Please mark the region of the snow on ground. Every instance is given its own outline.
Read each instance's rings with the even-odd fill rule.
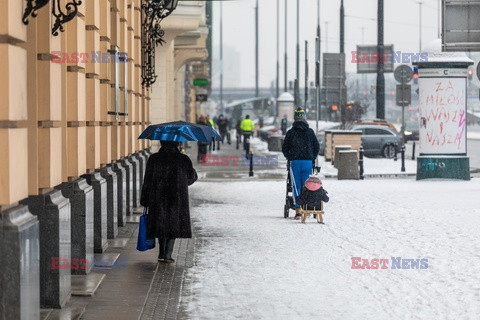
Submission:
[[[478,319],[480,312],[480,275],[478,271],[480,255],[480,237],[478,230],[480,211],[477,198],[480,190],[480,178],[469,181],[415,181],[411,179],[389,180],[372,179],[363,181],[347,181],[327,180],[323,182],[332,200],[325,205],[325,225],[320,225],[310,218],[305,225],[296,220],[283,218],[285,183],[281,181],[198,182],[191,187],[191,195],[197,205],[192,210],[192,216],[201,229],[197,234],[201,246],[196,252],[194,267],[188,270],[187,283],[192,283],[191,293],[183,297],[182,303],[191,313],[193,319]],[[391,261],[388,269],[352,269],[352,257],[388,259],[399,257],[406,259],[428,259],[428,269],[392,269]]]
[[[401,160],[399,154],[398,160],[394,161],[393,159],[377,158],[370,158],[364,157],[364,175],[376,175],[399,174],[397,175],[406,174],[416,174],[417,166],[417,161],[408,159],[405,160],[405,169],[406,169],[404,173],[401,172]],[[325,161],[323,156],[319,156],[319,163],[321,167],[321,174],[325,175],[336,176],[339,171],[329,162]]]

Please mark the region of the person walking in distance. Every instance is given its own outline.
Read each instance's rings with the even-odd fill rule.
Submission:
[[[207,126],[211,126],[214,130],[215,128],[215,123],[207,114],[206,119],[206,124]],[[210,142],[209,145],[209,151],[212,151],[212,146],[214,142]]]
[[[244,119],[241,123],[240,128],[242,130],[243,136],[243,143],[244,149],[247,153],[247,155],[249,151],[250,139],[253,133],[254,127],[253,121],[251,120],[249,115],[247,114]]]
[[[287,116],[288,115],[284,114],[282,119],[281,122],[281,127],[282,135],[286,135],[288,122],[287,117]]]
[[[209,144],[209,142],[199,142],[197,143],[198,149],[197,162],[202,162],[205,160],[205,156],[207,153],[207,147]],[[198,120],[197,123],[203,125],[208,126],[206,119],[203,115],[201,115]]]
[[[227,143],[231,145],[229,130],[229,122],[227,118],[222,114],[220,114],[217,120],[217,127],[218,127],[221,138],[221,142],[223,145],[225,138],[227,138]],[[220,149],[220,141],[218,141],[217,148],[219,151]]]

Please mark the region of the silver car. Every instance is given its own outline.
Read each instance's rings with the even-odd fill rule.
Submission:
[[[395,132],[387,126],[371,125],[359,125],[352,128],[355,130],[362,131],[362,144],[365,156],[381,156],[387,158],[391,158],[395,157],[396,153],[399,153],[404,143],[403,138],[401,135]]]

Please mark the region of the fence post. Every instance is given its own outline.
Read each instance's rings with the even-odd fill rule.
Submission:
[[[359,161],[360,171],[359,169],[360,179],[363,180],[364,178],[364,150],[362,146],[360,147],[359,156]]]
[[[253,177],[254,176],[253,167],[253,153],[251,149],[249,153],[250,166],[249,177]]]

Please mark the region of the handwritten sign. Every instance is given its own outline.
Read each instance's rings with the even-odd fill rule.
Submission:
[[[420,154],[459,154],[466,153],[466,78],[419,78],[419,102],[420,124]]]

